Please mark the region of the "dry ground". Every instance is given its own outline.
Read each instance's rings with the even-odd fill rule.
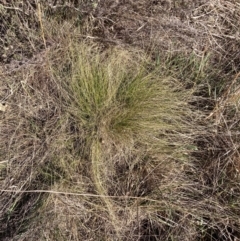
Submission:
[[[0,158],[0,240],[114,240],[129,241],[182,240],[187,241],[240,240],[240,146],[239,142],[240,120],[240,2],[236,0],[191,0],[143,0],[135,1],[127,0],[29,1],[1,1],[0,2]]]

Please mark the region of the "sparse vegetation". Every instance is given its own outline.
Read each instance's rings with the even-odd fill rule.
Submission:
[[[240,166],[239,143],[239,98],[240,69],[238,61],[239,37],[237,32],[239,27],[240,5],[235,1],[142,1],[138,3],[101,1],[70,1],[26,2],[14,1],[0,4],[1,23],[0,108],[0,240],[28,240],[110,240],[129,241],[182,240],[189,241],[230,240],[234,241],[240,239],[240,207],[239,170]],[[207,33],[202,31],[206,26],[212,26]],[[231,39],[228,52],[226,45],[227,39]]]

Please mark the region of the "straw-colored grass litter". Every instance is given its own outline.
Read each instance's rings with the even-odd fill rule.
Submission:
[[[136,240],[144,235],[144,223],[155,215],[156,206],[160,206],[164,214],[171,204],[160,198],[161,188],[166,189],[176,185],[172,178],[181,175],[181,171],[188,162],[188,150],[191,138],[187,138],[190,128],[188,122],[192,114],[187,102],[191,96],[191,91],[184,90],[184,86],[174,78],[167,77],[140,51],[115,48],[105,51],[94,45],[69,41],[69,45],[58,51],[51,50],[46,56],[45,64],[18,71],[4,83],[13,86],[13,92],[8,97],[8,107],[1,122],[1,129],[7,141],[1,141],[2,156],[8,160],[7,173],[2,185],[6,192],[2,197],[1,211],[6,213],[5,224],[1,235],[5,235],[8,228],[9,235],[17,235],[18,240],[34,240],[36,233],[41,240],[80,240],[84,239],[105,240]],[[163,224],[170,222],[164,219],[157,217]],[[59,59],[59,54],[64,54],[64,59]]]

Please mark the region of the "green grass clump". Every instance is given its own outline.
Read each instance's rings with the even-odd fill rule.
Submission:
[[[141,232],[131,230],[155,215],[154,200],[158,200],[162,191],[176,185],[168,182],[175,175],[184,175],[180,172],[189,162],[189,155],[191,143],[190,133],[193,114],[188,104],[192,91],[188,90],[176,79],[165,75],[161,68],[152,64],[150,59],[140,50],[113,48],[104,51],[95,45],[76,41],[68,37],[67,32],[61,48],[47,52],[42,67],[32,66],[31,68],[18,71],[9,77],[8,82],[15,87],[13,97],[8,101],[9,107],[1,124],[5,134],[13,133],[6,154],[9,160],[7,177],[3,183],[3,189],[8,190],[10,184],[21,191],[16,195],[17,204],[14,198],[9,203],[10,208],[14,204],[16,208],[8,219],[23,223],[16,229],[12,226],[11,235],[22,234],[29,238],[28,231],[44,222],[49,228],[48,234],[39,231],[43,237],[73,240],[80,240],[87,237],[85,233],[90,233],[100,224],[99,232],[90,234],[89,238],[109,240],[116,236],[120,241],[126,235],[133,238]],[[72,236],[64,231],[70,228],[63,228],[66,217],[73,211],[71,207],[74,202],[78,207],[76,211],[84,215],[74,216],[72,221],[81,231],[71,230]],[[87,222],[89,214],[95,221],[87,226],[78,227],[78,222]],[[47,193],[68,193],[63,202],[56,196]],[[168,210],[168,205],[160,201],[163,212]],[[13,105],[16,101],[25,103],[24,108]],[[21,215],[22,209],[27,214],[23,221]],[[3,198],[3,203],[10,198],[6,194]],[[16,83],[19,78],[24,80],[20,85]],[[8,208],[6,206],[1,209],[8,214]],[[32,199],[31,203],[25,204],[26,199]],[[34,194],[28,194],[32,190],[39,190]],[[4,230],[10,225],[7,220]],[[12,177],[16,182],[9,184]],[[57,205],[57,209],[52,209],[52,205]],[[17,183],[23,183],[20,189]],[[5,144],[1,142],[3,149]]]
[[[188,121],[192,113],[188,105],[188,101],[191,95],[191,91],[187,91],[176,79],[164,76],[160,69],[153,66],[147,56],[140,52],[129,49],[114,48],[103,52],[95,46],[82,43],[70,43],[70,47],[65,51],[65,57],[61,64],[56,65],[52,62],[51,70],[54,81],[61,93],[59,102],[62,102],[63,114],[62,119],[67,120],[67,125],[74,131],[67,134],[70,141],[70,151],[75,159],[73,166],[81,166],[83,174],[89,176],[96,192],[101,197],[102,201],[100,210],[107,215],[112,230],[119,239],[130,228],[122,226],[123,218],[118,213],[126,207],[130,213],[136,204],[135,199],[126,202],[121,199],[125,196],[139,197],[153,194],[156,190],[151,186],[155,179],[160,181],[159,175],[163,175],[169,171],[173,173],[179,171],[181,166],[188,161],[187,147],[190,141],[183,134],[189,135],[190,126]]]
[[[75,119],[79,126],[86,134],[89,138],[98,136],[99,139],[109,138],[114,142],[119,141],[122,145],[133,141],[146,144],[151,139],[156,138],[160,140],[160,135],[165,135],[167,140],[167,131],[170,135],[175,131],[179,131],[185,128],[183,120],[187,114],[187,100],[189,95],[177,81],[168,77],[163,76],[158,69],[154,69],[148,63],[147,58],[143,54],[119,49],[114,49],[110,50],[106,53],[102,53],[96,48],[89,46],[81,46],[73,45],[68,53],[68,60],[69,64],[67,73],[61,73],[63,66],[55,72],[65,90],[65,98],[66,108],[70,115]],[[169,147],[169,142],[165,144]]]

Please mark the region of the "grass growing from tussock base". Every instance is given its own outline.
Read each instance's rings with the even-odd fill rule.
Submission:
[[[78,141],[83,144],[72,151],[86,154],[86,165],[90,166],[89,174],[94,186],[95,192],[100,195],[103,202],[102,205],[106,212],[107,218],[112,226],[111,231],[119,240],[126,231],[123,225],[119,224],[124,221],[119,212],[134,204],[126,204],[130,201],[115,200],[107,196],[145,196],[147,192],[152,193],[151,188],[147,187],[148,175],[160,166],[164,169],[163,173],[175,163],[174,157],[178,155],[184,158],[183,149],[185,149],[184,137],[181,138],[182,143],[178,142],[181,135],[177,132],[186,132],[187,122],[190,112],[187,107],[187,101],[190,94],[181,87],[180,83],[170,78],[164,77],[159,70],[153,68],[143,54],[116,49],[111,50],[106,53],[100,53],[98,49],[84,45],[72,45],[66,57],[67,70],[63,74],[64,65],[54,68],[54,78],[63,90],[62,97],[66,113],[72,123],[72,128],[78,132]],[[130,179],[128,184],[125,179]],[[140,178],[138,172],[142,173]],[[117,205],[116,201],[122,203]],[[175,164],[180,166],[183,164]]]
[[[8,82],[15,86],[13,96],[9,101],[9,107],[0,125],[6,135],[13,133],[8,142],[5,156],[8,161],[8,173],[2,187],[9,190],[3,200],[7,205],[1,208],[6,214],[2,237],[9,231],[9,236],[19,234],[19,240],[36,238],[28,235],[37,227],[42,228],[42,222],[47,226],[38,234],[42,239],[59,240],[78,240],[89,238],[109,240],[133,240],[144,236],[141,225],[156,213],[156,204],[165,214],[171,205],[162,196],[161,188],[169,190],[176,186],[173,176],[177,177],[188,163],[188,150],[191,145],[189,120],[193,117],[187,103],[191,95],[176,79],[164,76],[160,69],[154,67],[143,53],[116,48],[103,52],[95,46],[71,42],[63,49],[65,58],[59,61],[59,52],[53,50],[47,58],[46,65],[17,72]],[[30,190],[41,190],[61,192],[55,196],[39,191],[31,193]],[[172,222],[169,218],[157,218],[157,224]],[[11,185],[18,191],[11,194]],[[24,79],[19,85],[16,79],[18,78]],[[70,227],[66,222],[66,217],[70,218]],[[16,100],[21,102],[17,106],[13,104]],[[6,143],[1,142],[2,149]]]
[[[165,135],[167,130],[173,132],[184,128],[183,120],[187,110],[186,106],[189,93],[183,91],[181,85],[172,79],[161,75],[160,71],[155,70],[151,70],[152,66],[147,66],[146,60],[140,54],[134,53],[130,54],[126,51],[116,49],[103,54],[98,54],[99,50],[89,47],[78,47],[74,46],[70,51],[69,62],[71,63],[68,67],[67,76],[62,75],[62,66],[54,72],[58,74],[55,78],[60,79],[60,88],[64,88],[65,93],[64,100],[68,113],[75,119],[78,124],[79,129],[83,130],[86,136],[91,137],[97,136],[101,139],[108,138],[108,141],[119,142],[124,145],[131,142],[135,139],[142,143],[161,134]]]

